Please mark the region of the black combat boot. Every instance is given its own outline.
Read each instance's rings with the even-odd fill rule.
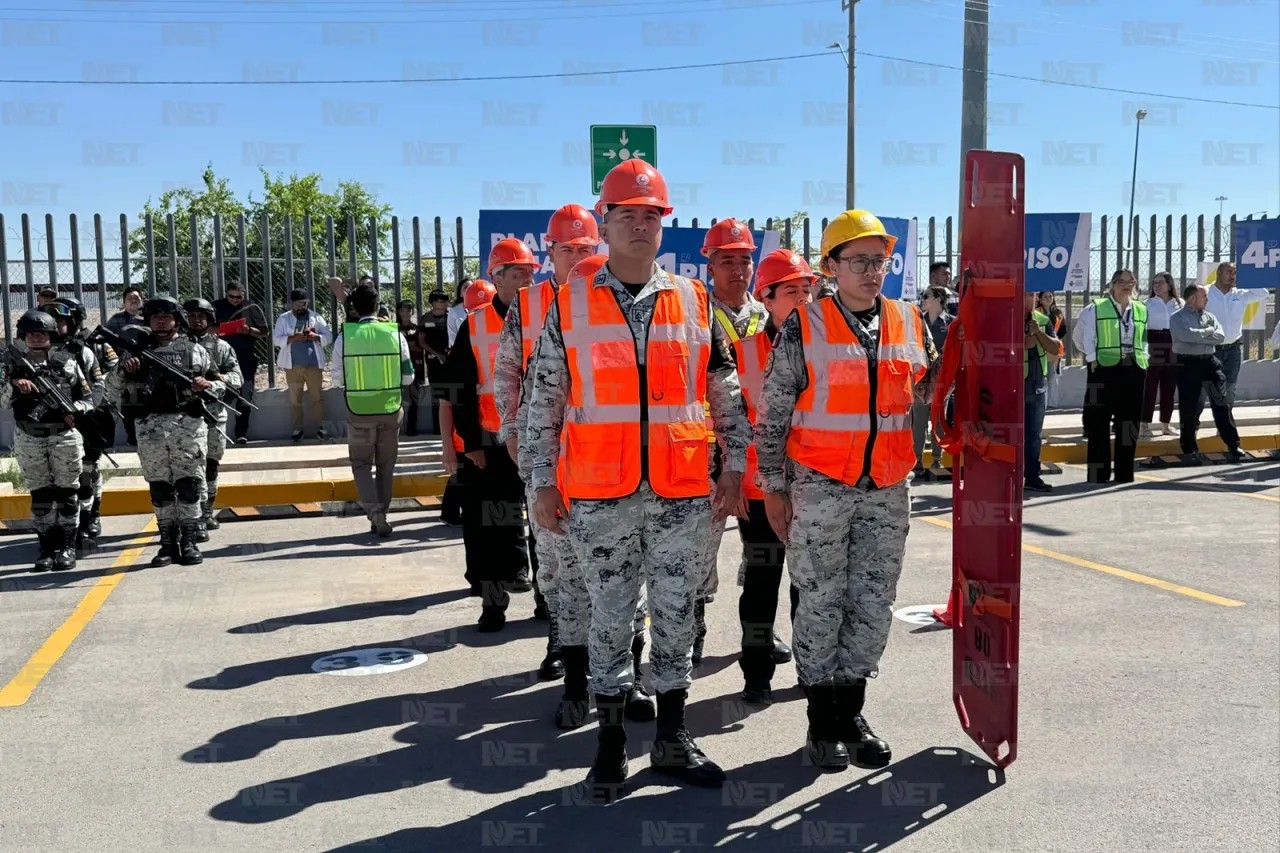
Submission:
[[[638,633],[633,637],[632,650],[634,681],[631,690],[626,694],[625,707],[626,719],[637,722],[646,722],[653,721],[656,716],[656,708],[653,700],[644,687],[642,681],[641,660],[645,646],[644,633]]]
[[[96,537],[92,532],[92,510],[82,509],[79,512],[79,522],[75,537],[75,549],[82,556],[85,552],[97,548]]]
[[[212,506],[205,511],[204,519],[204,523],[207,530],[215,530],[220,529],[220,523],[218,519],[216,510]]]
[[[101,536],[102,529],[100,517],[101,501],[101,497],[95,497],[89,514],[89,521],[87,531],[90,538],[97,539]]]
[[[63,526],[54,528],[55,534],[54,547],[55,547],[53,571],[67,571],[75,568],[77,564],[76,553],[76,541],[78,530],[78,526],[67,527]]]
[[[725,783],[725,772],[706,756],[696,743],[685,726],[685,704],[687,697],[687,689],[657,693],[657,714],[656,737],[650,754],[652,770],[667,775],[696,787],[719,788]]]
[[[42,532],[37,530],[38,545],[39,549],[38,556],[32,568],[32,573],[39,573],[50,572],[53,568],[55,551],[54,546],[53,531],[61,529],[54,527]]]
[[[149,564],[153,567],[161,567],[171,565],[178,554],[178,545],[179,535],[177,523],[172,521],[160,522],[159,534],[160,548]]]
[[[807,714],[809,724],[806,739],[807,759],[823,771],[836,772],[848,769],[850,762],[849,750],[839,737],[835,696],[835,688],[829,684],[809,687]]]
[[[774,633],[773,639],[772,658],[775,664],[780,665],[792,661],[793,657],[793,653],[790,646]]]
[[[564,692],[555,716],[555,723],[559,729],[568,731],[581,727],[586,721],[589,714],[590,704],[588,689],[589,674],[588,667],[588,652],[586,646],[566,646],[561,649],[564,671]]]
[[[204,543],[209,541],[209,536],[205,520],[202,516],[200,520],[190,523],[191,531],[192,541],[196,543]]]
[[[597,753],[587,778],[591,802],[602,804],[612,802],[620,796],[622,787],[629,773],[628,759],[625,748],[626,738],[624,723],[624,699],[621,695],[610,696],[596,695],[596,702],[599,724]]]
[[[858,679],[852,684],[836,685],[835,698],[838,737],[847,746],[851,759],[861,766],[877,768],[887,766],[892,758],[890,746],[883,740],[876,736],[862,715],[867,683],[866,679]]]
[[[179,537],[177,561],[180,565],[187,566],[198,565],[203,562],[203,557],[197,546],[199,531],[199,526],[197,522],[185,522],[181,525]],[[206,533],[204,539],[208,538]]]
[[[694,622],[695,634],[692,649],[692,664],[696,667],[702,662],[705,640],[707,629],[705,618],[705,612],[706,602],[702,600],[696,600],[694,606]]]
[[[565,677],[565,665],[563,661],[563,652],[560,643],[557,621],[553,617],[548,624],[548,637],[546,653],[538,671],[539,681],[553,681]]]

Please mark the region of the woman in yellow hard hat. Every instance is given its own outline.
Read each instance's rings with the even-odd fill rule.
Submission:
[[[862,715],[867,679],[876,676],[892,618],[891,608],[903,562],[910,506],[907,482],[915,463],[910,411],[916,390],[939,360],[916,305],[883,297],[881,292],[896,240],[877,217],[862,209],[837,215],[821,236],[821,271],[836,282],[836,293],[803,306],[783,323],[764,380],[754,434],[761,487],[770,524],[788,548],[789,577],[801,594],[792,632],[797,674],[808,695],[808,751],[811,762],[825,770],[844,770],[852,759],[865,766],[885,766],[892,756],[889,746],[874,734]]]

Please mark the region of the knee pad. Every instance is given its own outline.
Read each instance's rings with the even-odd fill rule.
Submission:
[[[174,485],[170,483],[161,481],[157,481],[149,484],[149,489],[151,498],[153,505],[157,507],[166,506],[173,503],[175,495],[174,490]]]
[[[199,502],[200,498],[200,482],[197,478],[191,477],[184,477],[177,480],[175,485],[178,502],[190,504]]]
[[[59,514],[65,516],[69,516],[78,515],[79,509],[79,502],[77,498],[77,490],[73,488],[60,488],[51,490],[55,493],[54,498]]]
[[[94,493],[95,480],[94,471],[88,470],[82,470],[79,479],[79,486],[77,492],[79,499],[89,499],[93,497]]]
[[[30,491],[30,496],[33,516],[43,516],[47,515],[53,511],[57,498],[56,489],[52,487],[46,487]]]
[[[206,481],[213,481],[217,480],[220,466],[220,460],[210,459],[206,459],[205,468],[205,475]]]

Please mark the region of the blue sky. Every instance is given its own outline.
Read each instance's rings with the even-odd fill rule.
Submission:
[[[846,17],[838,0],[546,0],[231,2],[224,0],[0,0],[0,79],[81,80],[86,74],[126,80],[385,79],[387,84],[176,86],[0,84],[5,120],[0,126],[1,214],[133,214],[170,185],[195,183],[209,161],[242,195],[259,187],[255,158],[277,171],[320,172],[331,182],[351,177],[372,185],[401,217],[464,216],[470,237],[480,207],[550,208],[572,201],[593,203],[585,150],[590,124],[658,124],[658,165],[673,186],[678,217],[765,217],[804,208],[820,218],[843,209],[846,64],[830,42],[844,39]],[[991,0],[990,70],[1032,79],[991,78],[988,146],[1026,156],[1028,211],[1082,211],[1112,215],[1126,212],[1134,142],[1133,109],[1150,110],[1142,130],[1137,213],[1217,213],[1219,195],[1228,196],[1224,212],[1280,214],[1280,111],[1217,103],[1280,104],[1280,5],[1274,0]],[[957,206],[961,72],[883,58],[961,65],[963,0],[862,0],[858,7],[858,203],[886,216],[943,217]],[[566,80],[529,75],[733,61],[811,53],[827,55],[766,64]],[[405,76],[511,76],[512,80],[405,85]],[[1161,98],[1045,83],[1045,77],[1164,94]]]

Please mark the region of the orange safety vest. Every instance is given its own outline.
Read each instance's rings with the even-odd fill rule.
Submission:
[[[878,419],[869,475],[879,488],[899,483],[911,472],[916,462],[910,416],[915,383],[924,377],[928,365],[919,310],[914,306],[881,297],[877,374],[876,413],[869,412],[870,390],[866,353],[833,296],[808,305],[799,315],[809,383],[796,402],[786,453],[793,461],[847,484],[855,485],[864,472],[864,459],[873,414]]]
[[[762,328],[757,333],[733,342],[741,391],[750,423],[754,426],[757,419],[757,408],[762,389],[765,370],[772,347],[768,336]],[[749,500],[763,500],[765,494],[756,484],[756,475],[758,471],[758,460],[754,440],[746,449],[746,468],[742,481],[742,489]]]
[[[527,371],[530,358],[537,340],[541,333],[547,312],[556,295],[556,284],[552,279],[520,290],[518,295],[522,340],[522,370]],[[536,306],[533,305],[532,292],[536,292],[538,299]]]
[[[481,428],[496,434],[502,425],[496,403],[494,377],[494,367],[504,320],[490,303],[471,313],[468,318],[470,340],[477,369],[477,390]]]
[[[617,499],[634,493],[641,483],[641,452],[647,453],[649,484],[656,494],[670,499],[709,496],[707,427],[703,416],[711,339],[707,291],[700,281],[669,275],[673,288],[659,291],[648,331],[644,363],[648,425],[648,436],[641,436],[640,377],[635,338],[611,288],[581,277],[570,280],[557,294],[558,309],[571,383],[566,407],[564,493],[568,499]]]

